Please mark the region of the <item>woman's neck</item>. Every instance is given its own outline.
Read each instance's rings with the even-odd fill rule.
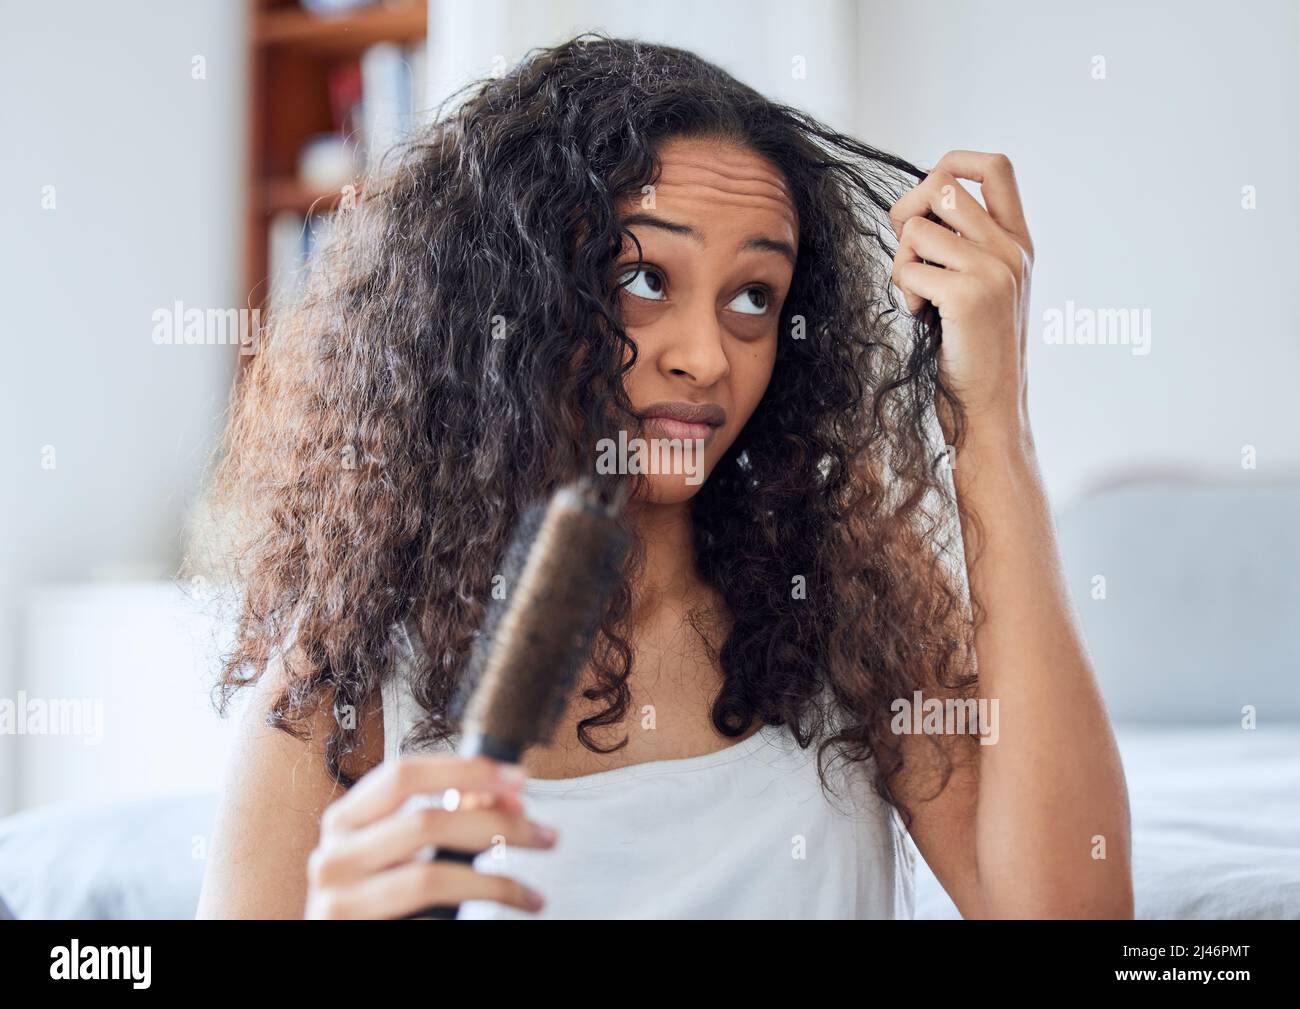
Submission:
[[[629,516],[644,545],[644,565],[633,590],[634,622],[650,619],[668,604],[675,608],[683,602],[709,597],[713,594],[699,576],[696,565],[693,523],[689,501],[667,504],[639,502],[629,508]]]

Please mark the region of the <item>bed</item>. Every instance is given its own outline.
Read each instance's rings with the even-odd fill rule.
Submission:
[[[1117,734],[1129,790],[1133,824],[1133,863],[1136,917],[1146,919],[1300,918],[1300,727],[1300,723],[1250,730],[1231,728],[1127,728]],[[955,907],[922,859],[917,860],[917,919],[960,918]]]
[[[1300,723],[1245,731],[1229,728],[1157,728],[1120,731],[1119,739],[1133,806],[1133,849],[1137,917],[1159,919],[1300,918]],[[197,901],[217,796],[204,794],[121,804],[92,805],[65,803],[30,811],[0,820],[0,890],[18,917],[96,919],[192,917]],[[960,916],[921,858],[917,860],[917,918],[956,918]]]

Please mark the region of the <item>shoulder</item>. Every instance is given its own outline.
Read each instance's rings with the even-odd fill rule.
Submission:
[[[333,705],[327,700],[291,733],[270,723],[269,715],[291,681],[282,660],[276,658],[252,687],[229,759],[198,910],[199,918],[290,918],[302,916],[306,895],[306,863],[319,838],[320,818],[325,808],[345,791],[327,768],[325,742],[337,727]],[[370,704],[358,713],[362,746],[345,768],[356,777],[382,760],[382,717],[377,704]]]
[[[320,818],[327,806],[344,793],[345,788],[329,771],[326,756],[327,741],[339,727],[333,696],[323,695],[311,715],[293,727],[293,732],[270,723],[273,709],[294,681],[285,661],[292,646],[285,645],[272,659],[263,673],[250,687],[246,705],[240,710],[238,731],[231,750],[198,911],[198,917],[301,917],[306,895],[306,861],[319,840]],[[381,689],[366,699],[354,714],[359,731],[358,747],[345,762],[344,771],[356,780],[385,760],[387,698],[393,685],[401,683],[411,665],[412,645],[402,626],[393,626],[395,662]]]

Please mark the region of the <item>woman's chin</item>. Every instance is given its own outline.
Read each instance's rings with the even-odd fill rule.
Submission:
[[[703,487],[708,474],[650,474],[645,476],[639,490],[633,500],[648,504],[663,505],[679,504],[691,500]]]

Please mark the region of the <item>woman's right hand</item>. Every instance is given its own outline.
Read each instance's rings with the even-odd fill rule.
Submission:
[[[468,900],[486,899],[534,912],[542,906],[542,896],[508,876],[478,872],[465,863],[416,857],[427,846],[478,852],[501,843],[533,848],[551,848],[555,841],[554,832],[526,819],[519,792],[524,779],[521,768],[485,757],[466,758],[453,754],[419,754],[386,761],[366,773],[349,791],[324,809],[319,842],[308,859],[308,892],[305,916],[312,919],[401,918],[433,906],[455,905]],[[442,793],[455,788],[461,798],[455,809],[402,808],[412,796]]]

